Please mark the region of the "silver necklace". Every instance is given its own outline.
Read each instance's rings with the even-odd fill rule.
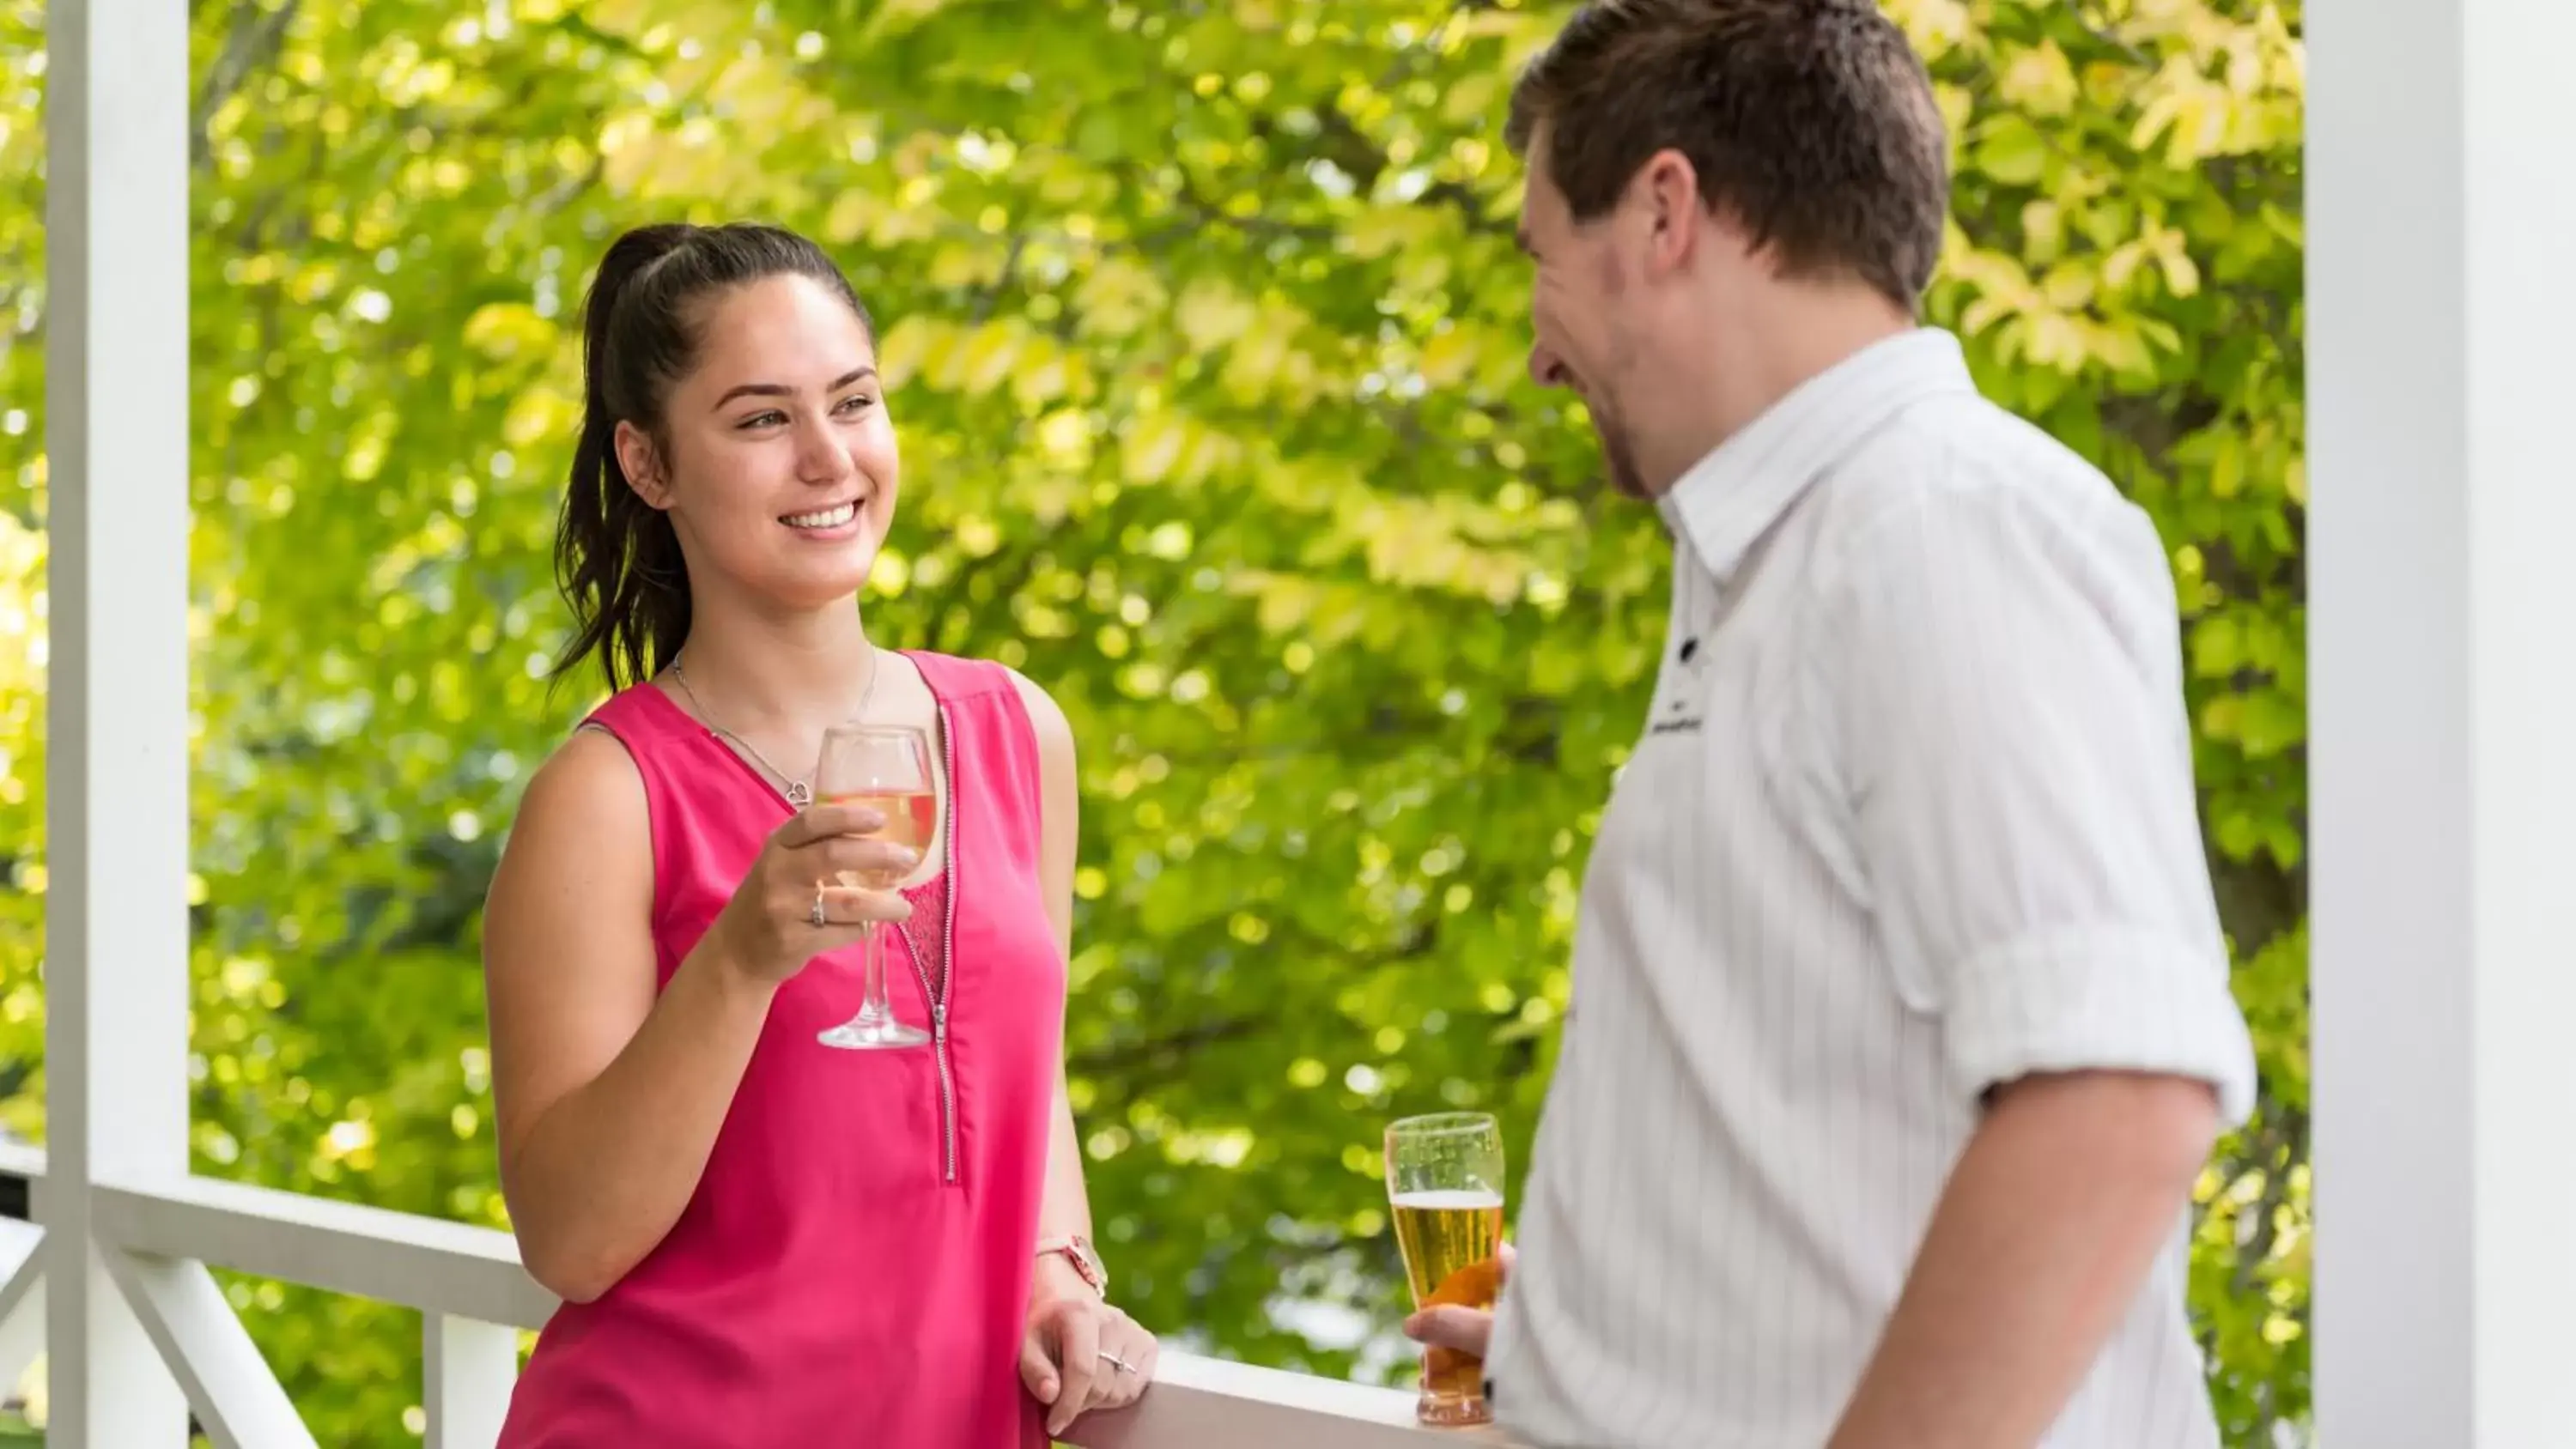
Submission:
[[[739,749],[783,786],[781,792],[791,806],[801,810],[812,802],[812,790],[808,781],[778,768],[746,738],[718,723],[707,710],[688,681],[679,656],[675,656],[670,667],[671,678],[687,696],[694,713],[708,729]],[[864,718],[879,676],[878,651],[872,646],[870,650],[868,676],[853,719]]]

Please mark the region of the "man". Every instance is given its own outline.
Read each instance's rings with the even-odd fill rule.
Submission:
[[[2172,583],[2156,533],[2095,468],[1977,395],[1955,339],[1913,321],[1944,236],[1947,141],[1923,66],[1870,0],[1609,0],[1584,7],[1517,84],[1508,139],[1529,164],[1522,240],[1535,261],[1533,375],[1583,400],[1617,488],[1655,504],[1676,537],[1668,639],[1652,709],[1595,840],[1575,949],[1575,1003],[1518,1215],[1520,1246],[1495,1317],[1441,1308],[1407,1323],[1414,1336],[1483,1353],[1502,1423],[1533,1445],[1794,1449],[2161,1449],[2217,1443],[2184,1297],[2189,1191],[2217,1132],[2249,1111],[2255,1076],[2198,837]]]

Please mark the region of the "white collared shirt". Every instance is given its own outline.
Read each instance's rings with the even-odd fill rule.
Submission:
[[[1867,1365],[1987,1088],[2037,1070],[2129,1067],[2210,1081],[2231,1125],[2249,1112],[2256,1080],[2199,837],[2172,577],[2152,524],[2079,455],[1977,395],[1954,337],[1924,328],[1873,346],[1808,383],[1697,465],[1660,505],[1677,538],[1669,635],[1645,733],[1620,773],[1588,864],[1574,950],[1573,1005],[1517,1220],[1521,1259],[1501,1305],[1489,1368],[1502,1421],[1533,1445],[1817,1449]],[[2200,1449],[2218,1441],[2184,1301],[2187,1214],[2053,1432],[2049,1449]]]

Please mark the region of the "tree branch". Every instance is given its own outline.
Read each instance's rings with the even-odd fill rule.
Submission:
[[[1067,1057],[1067,1072],[1090,1074],[1118,1074],[1135,1067],[1160,1068],[1176,1065],[1175,1059],[1201,1048],[1245,1038],[1275,1023],[1275,1018],[1245,1015],[1202,1022],[1160,1038],[1093,1048]]]
[[[191,170],[204,171],[211,166],[210,128],[214,117],[250,77],[252,72],[275,59],[302,0],[282,0],[275,9],[263,12],[257,0],[238,0],[233,9],[233,23],[210,70],[190,119]]]
[[[2248,1154],[2264,1174],[2265,1186],[2252,1210],[2256,1215],[2254,1231],[2240,1250],[2233,1283],[2233,1294],[2241,1298],[2253,1290],[2255,1269],[2270,1256],[2270,1249],[2277,1239],[2278,1212],[2286,1205],[2292,1169],[2304,1158],[2305,1115],[2284,1106],[2276,1119],[2265,1122],[2257,1136],[2256,1151]]]

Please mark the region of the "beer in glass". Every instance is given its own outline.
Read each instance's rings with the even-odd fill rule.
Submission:
[[[1490,1310],[1499,1295],[1504,1199],[1504,1157],[1496,1120],[1485,1113],[1451,1113],[1401,1119],[1386,1130],[1386,1175],[1395,1230],[1417,1310],[1447,1304]],[[1428,1425],[1462,1425],[1487,1423],[1491,1415],[1483,1394],[1483,1360],[1445,1347],[1425,1345],[1417,1416]]]

